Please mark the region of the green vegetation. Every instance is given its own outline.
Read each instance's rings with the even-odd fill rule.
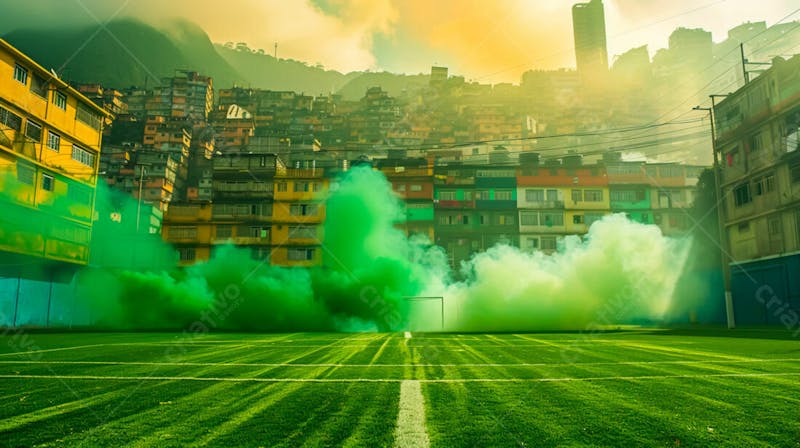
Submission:
[[[398,413],[401,379],[420,379],[425,402],[426,430],[433,446],[798,446],[800,427],[797,411],[800,400],[800,342],[779,330],[685,331],[636,330],[598,333],[469,334],[414,334],[411,340],[400,334],[238,334],[102,333],[5,335],[0,341],[0,394],[5,404],[0,409],[0,439],[5,446],[49,446],[82,444],[88,446],[184,446],[190,444],[230,446],[392,446]],[[15,351],[23,345],[35,351]]]
[[[125,88],[132,86],[155,86],[161,77],[173,76],[176,69],[195,70],[214,78],[215,87],[229,87],[234,83],[246,81],[218,55],[205,32],[195,25],[183,21],[173,22],[169,34],[134,19],[121,19],[110,22],[104,30],[98,30],[98,26],[75,28],[56,28],[29,30],[16,30],[2,37],[45,67],[57,70],[66,81],[81,83],[100,83],[106,87]]]

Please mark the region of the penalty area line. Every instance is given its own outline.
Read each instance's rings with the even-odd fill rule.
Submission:
[[[193,381],[216,382],[233,382],[240,383],[253,382],[276,383],[282,382],[287,383],[353,383],[357,382],[372,383],[403,383],[410,380],[387,378],[278,378],[256,377],[202,377],[180,376],[117,376],[75,375],[1,374],[0,379],[48,379],[71,380],[112,381]],[[654,375],[630,376],[531,378],[465,378],[459,379],[449,378],[412,380],[421,383],[524,383],[547,382],[577,382],[614,381],[618,380],[627,381],[674,379],[731,378],[759,378],[800,376],[800,372],[783,372],[781,373],[741,373]]]

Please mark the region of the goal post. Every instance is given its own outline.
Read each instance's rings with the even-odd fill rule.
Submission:
[[[406,296],[402,299],[412,302],[418,302],[433,301],[437,300],[440,301],[441,317],[441,329],[444,330],[445,326],[444,301],[444,296]]]

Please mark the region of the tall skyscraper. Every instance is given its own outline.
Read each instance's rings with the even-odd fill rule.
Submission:
[[[608,70],[608,59],[604,13],[604,8],[602,0],[592,0],[587,3],[578,3],[573,5],[572,12],[577,71],[582,75],[602,74]]]

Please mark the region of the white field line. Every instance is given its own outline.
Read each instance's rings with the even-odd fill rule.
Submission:
[[[714,360],[681,360],[647,361],[593,362],[565,363],[465,363],[457,364],[453,363],[433,364],[357,364],[335,363],[261,363],[223,362],[182,362],[116,361],[83,361],[45,360],[0,360],[0,365],[81,365],[136,366],[215,367],[289,367],[308,368],[321,367],[384,368],[423,367],[540,367],[556,368],[592,366],[633,365],[694,365],[717,364],[759,364],[800,362],[800,358],[776,358],[774,359]]]
[[[404,337],[407,339],[411,339],[412,337],[412,336],[411,332],[407,331],[404,332]]]
[[[110,381],[188,381],[245,383],[249,382],[266,383],[401,383],[409,380],[386,378],[290,378],[244,377],[201,377],[179,376],[108,376],[86,375],[21,375],[0,375],[0,379],[44,379]],[[427,379],[413,380],[422,383],[526,383],[549,382],[577,382],[614,381],[618,380],[629,381],[672,379],[733,378],[799,377],[800,372],[787,372],[783,373],[737,373],[703,374],[654,375],[632,376],[574,377],[530,378],[476,378],[454,379]]]
[[[402,380],[400,388],[399,410],[395,433],[395,441],[394,446],[398,448],[425,448],[429,447],[430,443],[425,425],[425,415],[424,398],[421,389],[421,383],[417,380]]]
[[[80,349],[85,348],[89,348],[102,347],[110,344],[90,344],[92,345],[73,346],[56,348],[25,351],[21,351],[5,353],[0,354],[0,356],[28,355],[42,353],[59,351]]]

